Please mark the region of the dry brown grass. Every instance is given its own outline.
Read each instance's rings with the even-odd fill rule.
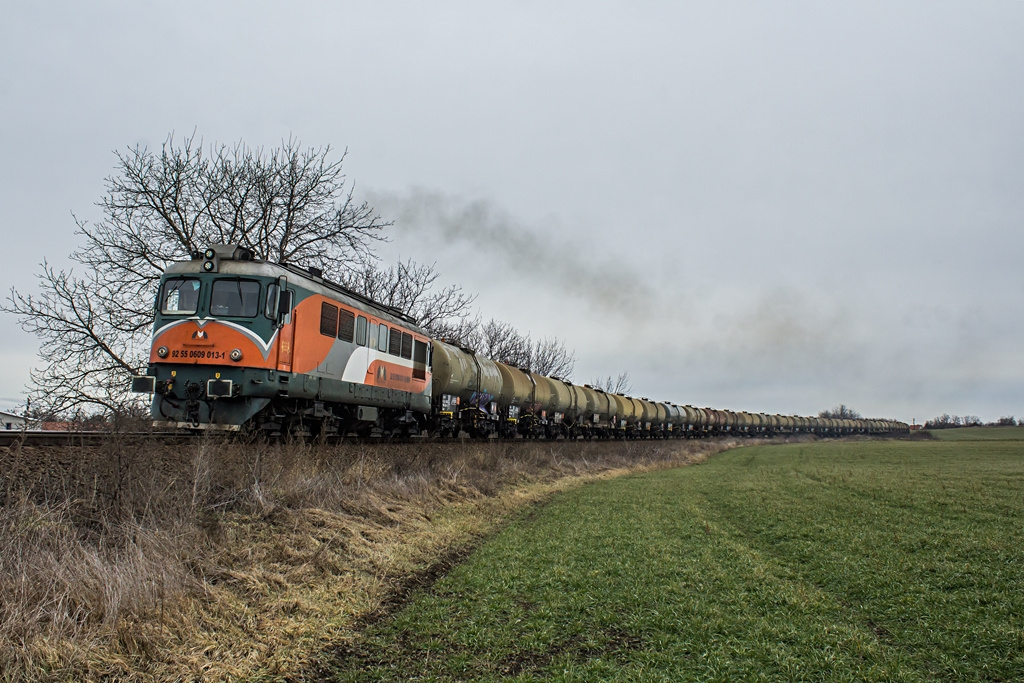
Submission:
[[[407,587],[412,578],[471,547],[504,520],[553,493],[599,477],[692,463],[736,444],[729,442],[536,443],[434,443],[382,445],[246,444],[200,439],[186,445],[157,445],[114,434],[105,446],[35,450],[17,447],[0,454],[0,504],[0,680],[216,680],[299,677],[315,655],[347,639],[362,620],[383,608]]]

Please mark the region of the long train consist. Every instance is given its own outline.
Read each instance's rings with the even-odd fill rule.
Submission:
[[[905,423],[882,420],[854,420],[774,415],[702,408],[620,395],[542,375],[494,361],[431,337],[401,310],[379,304],[324,279],[319,271],[255,260],[247,249],[231,245],[213,245],[190,261],[172,264],[161,277],[148,371],[132,380],[133,392],[153,394],[152,413],[156,425],[200,429],[247,429],[317,434],[400,435],[428,434],[540,438],[648,438],[709,436],[728,433],[755,436],[805,432],[826,435],[905,433],[909,429]]]

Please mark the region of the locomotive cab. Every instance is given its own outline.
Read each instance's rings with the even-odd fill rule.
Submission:
[[[281,344],[281,332],[290,323],[292,295],[287,279],[265,264],[225,258],[209,249],[205,255],[214,257],[170,265],[161,281],[156,301],[153,342],[146,374],[133,379],[132,391],[153,394],[152,415],[159,425],[234,430],[262,409],[288,384],[290,342]]]
[[[151,394],[155,426],[237,430],[243,425],[272,430],[342,431],[415,432],[419,421],[416,415],[430,411],[430,340],[411,318],[323,279],[319,271],[253,260],[249,251],[228,245],[215,245],[187,262],[171,264],[162,276],[155,304],[153,340],[146,374],[133,378],[132,391]]]

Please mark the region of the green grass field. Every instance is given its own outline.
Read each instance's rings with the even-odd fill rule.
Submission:
[[[1024,440],[1024,426],[1008,426],[1006,427],[969,427],[934,430],[928,430],[936,439],[944,441]]]
[[[700,466],[604,481],[557,497],[549,505],[507,527],[463,564],[396,614],[376,624],[347,651],[334,654],[326,669],[337,680],[521,680],[592,681],[771,680],[1020,680],[1024,672],[1024,443],[1009,441],[944,442],[875,441],[750,447],[721,454]]]

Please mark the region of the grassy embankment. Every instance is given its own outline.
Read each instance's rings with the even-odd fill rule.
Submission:
[[[925,430],[940,441],[1003,441],[1024,440],[1024,426],[1007,426],[1005,427],[967,427],[932,430]]]
[[[552,680],[556,681],[805,680],[1022,680],[1024,671],[1024,444],[1012,441],[965,442],[905,441],[794,444],[745,448],[720,454],[699,466],[607,480],[562,494],[537,514],[509,526],[426,593],[343,649],[325,654],[323,675],[333,680]]]
[[[0,449],[0,681],[35,681],[112,679],[129,681],[279,679],[308,669],[308,657],[350,639],[356,626],[433,572],[441,571],[508,517],[560,490],[617,473],[681,466],[727,447],[728,443],[568,444],[563,443],[362,445],[330,446],[225,443],[201,439],[189,444],[162,445],[115,434],[101,447]]]

